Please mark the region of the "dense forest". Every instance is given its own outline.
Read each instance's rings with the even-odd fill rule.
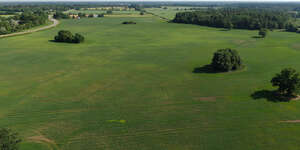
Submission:
[[[36,11],[38,12],[26,12],[10,17],[0,17],[0,34],[7,34],[20,31],[44,24],[45,24],[48,19],[48,15],[45,13],[41,11]]]
[[[173,22],[178,23],[194,24],[213,27],[226,28],[249,29],[258,29],[262,28],[271,29],[283,29],[290,25],[292,20],[291,15],[283,11],[271,10],[256,9],[236,8],[224,8],[222,9],[209,9],[201,11],[181,12],[177,13],[173,21]]]

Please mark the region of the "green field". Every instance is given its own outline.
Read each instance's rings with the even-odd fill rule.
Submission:
[[[188,9],[194,8],[196,7],[187,7],[171,6],[164,6],[166,7],[158,8],[147,8],[145,9],[146,11],[154,14],[158,16],[166,18],[170,20],[174,19],[174,16],[177,14],[175,13],[187,11],[192,11],[194,10],[190,10]],[[206,8],[204,7],[200,7],[204,9]],[[199,6],[198,8],[200,8]],[[165,8],[167,9],[164,9]]]
[[[80,13],[93,14],[104,14],[108,11],[102,10],[67,10],[69,11],[65,11],[65,13],[69,13],[76,14]],[[137,14],[141,13],[139,11],[129,10],[125,10],[121,11],[113,11],[113,13],[109,15],[121,15],[119,14],[126,15],[133,14]]]
[[[89,18],[78,20],[63,20],[58,27],[44,31],[21,36],[0,39],[0,98],[0,127],[9,127],[19,132],[24,140],[20,150],[98,150],[102,149],[121,150],[275,150],[296,150],[300,145],[300,126],[296,123],[281,123],[280,121],[300,119],[300,101],[282,102],[271,102],[264,98],[254,100],[251,96],[254,92],[273,89],[270,84],[270,79],[284,67],[293,67],[300,70],[300,35],[295,33],[279,32],[270,32],[267,38],[263,39],[251,38],[256,35],[258,31],[238,30],[225,31],[221,29],[182,24],[167,23],[156,17],[140,17],[132,18],[105,17],[103,18]],[[195,68],[209,64],[213,54],[217,49],[229,47],[238,50],[247,66],[245,70],[228,73],[192,73]],[[67,29],[74,33],[78,32],[86,37],[86,42],[82,44],[67,44],[51,42],[52,38],[62,29]],[[136,21],[137,25],[122,25],[122,21]]]

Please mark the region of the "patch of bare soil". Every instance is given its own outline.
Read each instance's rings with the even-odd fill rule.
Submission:
[[[199,98],[194,98],[195,100],[202,101],[207,101],[212,102],[216,101],[216,97],[197,97]]]
[[[295,101],[300,100],[300,96],[299,95],[296,97],[291,99],[291,101]]]
[[[287,120],[285,121],[280,121],[280,123],[300,123],[300,120]]]
[[[59,148],[55,142],[55,141],[52,140],[47,138],[41,134],[37,136],[32,136],[27,138],[26,140],[37,143],[45,144],[50,148],[48,149],[55,150],[59,150]]]

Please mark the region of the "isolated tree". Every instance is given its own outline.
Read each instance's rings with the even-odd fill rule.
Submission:
[[[229,31],[230,30],[234,27],[232,23],[230,21],[226,21],[225,25],[225,29],[226,27]]]
[[[298,31],[298,27],[295,25],[291,23],[289,23],[286,27],[286,31],[291,32],[297,32]]]
[[[258,32],[259,36],[261,36],[263,38],[265,38],[267,35],[267,29],[262,28],[259,30],[259,34]]]
[[[18,134],[9,129],[3,128],[1,129],[0,130],[0,150],[18,150],[19,148],[18,146],[21,141],[21,140],[18,136]]]
[[[287,68],[285,69],[284,69],[273,78],[272,78],[271,82],[273,86],[278,86],[278,93],[282,95],[283,96],[288,97],[292,97],[297,96],[300,92],[300,80],[299,73],[297,73],[295,69],[291,68]]]
[[[240,57],[237,51],[232,49],[226,48],[228,49],[221,49],[214,53],[214,54],[211,65],[214,70],[217,71],[225,72],[239,69],[243,67],[241,58]]]
[[[108,10],[107,12],[106,10],[106,14],[112,14],[114,12],[112,10]]]

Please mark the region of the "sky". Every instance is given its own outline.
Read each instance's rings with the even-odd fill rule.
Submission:
[[[20,2],[37,1],[47,1],[51,2],[58,1],[72,1],[76,2],[93,1],[229,1],[246,2],[300,2],[300,0],[0,0],[0,2]]]
[[[207,1],[205,2],[210,1],[228,1],[249,2],[247,1],[252,2],[270,2],[274,1],[279,2],[292,2],[290,1],[296,2],[300,2],[300,0],[0,0],[1,1],[7,2],[14,1],[26,2],[27,1],[73,1],[77,2],[84,1]]]

